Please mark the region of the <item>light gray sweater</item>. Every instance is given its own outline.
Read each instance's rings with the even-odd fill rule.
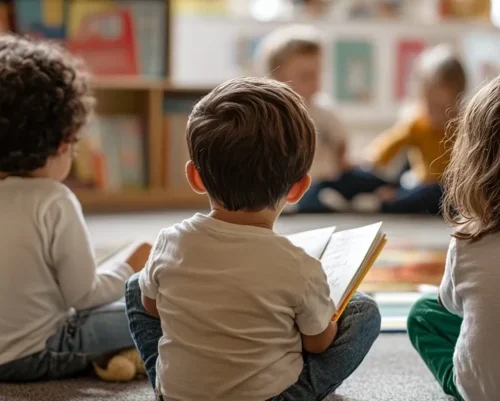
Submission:
[[[10,177],[0,181],[0,365],[43,350],[46,342],[66,320],[71,309],[81,310],[96,307],[119,300],[124,294],[124,284],[133,272],[126,263],[115,263],[106,265],[97,269],[92,248],[79,202],[71,191],[61,183],[50,179]]]
[[[453,359],[456,386],[466,401],[498,401],[500,397],[500,348],[498,344],[500,325],[500,233],[494,233],[485,236],[476,242],[452,239],[449,250],[446,270],[440,288],[440,297],[443,304],[450,312],[463,317],[460,334],[457,342]]]

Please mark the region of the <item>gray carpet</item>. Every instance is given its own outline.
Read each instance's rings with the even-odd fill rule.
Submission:
[[[331,397],[328,401],[447,401],[434,380],[411,346],[406,335],[382,335],[377,341],[367,358],[355,374],[340,387],[336,396]],[[146,380],[125,384],[110,384],[87,378],[60,382],[17,385],[0,384],[0,401],[153,401],[154,397]],[[276,227],[278,231],[285,234],[332,225],[344,229],[384,220],[384,227],[389,239],[405,239],[423,245],[437,244],[444,246],[449,242],[449,230],[441,220],[433,218],[388,216],[305,215],[281,218]],[[91,216],[88,220],[90,232],[95,242],[101,244],[114,244],[141,237],[152,242],[161,228],[166,227],[192,215],[190,212],[155,213],[123,215]]]
[[[337,395],[330,397],[327,401],[447,401],[452,399],[445,397],[436,383],[411,346],[406,336],[401,334],[395,335],[386,334],[380,337],[361,366],[337,391]],[[148,384],[145,380],[136,381],[128,384],[110,384],[91,379],[79,379],[66,381],[20,385],[0,384],[0,401],[154,401],[154,396]]]

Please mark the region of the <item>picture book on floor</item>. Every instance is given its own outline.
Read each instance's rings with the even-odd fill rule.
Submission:
[[[332,319],[336,321],[340,317],[350,300],[387,242],[386,236],[382,230],[382,222],[358,228],[337,232],[334,227],[320,229],[292,235],[288,237],[294,244],[302,248],[310,255],[320,260],[327,276],[331,295],[337,310]]]

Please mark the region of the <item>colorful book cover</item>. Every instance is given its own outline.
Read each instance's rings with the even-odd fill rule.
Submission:
[[[416,39],[403,39],[397,44],[396,69],[396,74],[395,97],[398,100],[402,100],[413,94],[414,78],[415,69],[420,55],[425,49],[426,45],[422,40]]]
[[[165,1],[161,0],[147,0],[125,1],[121,0],[120,5],[129,9],[132,14],[134,22],[135,35],[139,56],[139,69],[141,75],[155,77],[164,77],[166,70],[166,62],[167,34]]]
[[[137,75],[139,71],[136,44],[134,33],[133,19],[130,10],[116,7],[93,13],[85,13],[79,22],[74,22],[70,26],[72,33],[66,44],[68,48],[72,53],[84,58],[92,72],[97,75]],[[77,31],[73,31],[75,23],[79,26]],[[74,14],[74,8],[70,7],[70,15]]]
[[[61,41],[66,38],[66,32],[65,17],[67,10],[67,3],[61,0],[15,0],[14,4],[15,8],[15,22],[18,32],[22,34],[27,34],[36,37]]]
[[[77,37],[84,28],[85,20],[91,16],[112,10],[116,7],[114,0],[101,0],[97,1],[93,0],[76,0],[78,1],[71,0],[69,6],[67,20],[68,18],[68,37],[71,38]]]
[[[171,188],[187,188],[188,184],[185,177],[185,165],[190,158],[185,134],[189,115],[195,103],[195,99],[183,98],[167,98],[164,105],[165,119],[166,138],[165,149],[167,164],[167,171],[165,185]]]
[[[335,45],[334,59],[335,73],[335,91],[337,99],[341,102],[348,103],[358,103],[365,104],[371,102],[375,98],[374,89],[374,52],[373,45],[370,41],[354,40],[340,40]]]

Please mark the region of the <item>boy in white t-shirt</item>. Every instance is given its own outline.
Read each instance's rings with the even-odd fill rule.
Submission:
[[[259,75],[269,76],[282,82],[286,82],[303,98],[309,114],[316,126],[317,144],[316,151],[310,173],[312,180],[312,186],[298,204],[298,212],[324,212],[332,209],[320,199],[323,190],[333,187],[337,189],[336,180],[342,177],[344,172],[350,170],[350,163],[348,159],[347,142],[348,131],[343,121],[338,115],[333,101],[328,94],[320,92],[323,67],[323,45],[321,35],[314,27],[305,25],[291,25],[274,30],[262,39],[256,52],[256,69]],[[338,205],[347,202],[339,195]]]
[[[207,215],[198,214],[183,222],[160,232],[144,271],[128,280],[126,295],[130,328],[158,398],[173,401],[228,401],[301,400],[322,399],[335,390],[359,365],[379,334],[380,314],[374,301],[363,294],[356,294],[337,324],[331,321],[336,308],[331,299],[326,277],[320,262],[273,231],[273,225],[287,202],[297,203],[310,186],[309,172],[312,163],[316,139],[314,126],[300,97],[286,85],[277,81],[257,78],[240,78],[222,84],[201,100],[192,111],[187,128],[187,140],[191,158],[186,168],[188,181],[195,192],[208,193],[212,211]]]

